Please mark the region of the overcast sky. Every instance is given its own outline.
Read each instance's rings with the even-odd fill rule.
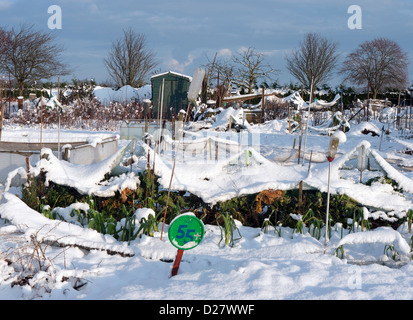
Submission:
[[[306,32],[317,32],[329,39],[337,41],[339,50],[343,58],[364,41],[380,37],[390,38],[398,43],[409,55],[411,62],[409,66],[409,81],[413,84],[413,0],[317,0],[313,1],[299,0],[261,0],[257,1],[231,0],[109,0],[35,0],[0,0],[0,25],[8,28],[22,24],[34,24],[37,29],[54,33],[58,41],[64,44],[63,58],[75,72],[69,78],[87,79],[94,78],[98,83],[110,79],[102,61],[108,54],[112,41],[122,36],[122,30],[130,27],[146,35],[149,47],[155,52],[160,71],[171,70],[189,75],[193,74],[194,70],[206,62],[206,56],[212,59],[215,53],[224,57],[236,52],[242,48],[252,47],[265,54],[266,63],[281,71],[274,77],[281,85],[296,81],[285,68],[285,56],[300,44]],[[58,5],[62,11],[62,29],[49,30],[48,21],[52,14],[47,13],[50,5]],[[350,5],[358,5],[362,11],[362,29],[349,29],[348,21],[352,14],[347,12]],[[334,85],[341,82],[341,77],[338,73],[332,81]]]

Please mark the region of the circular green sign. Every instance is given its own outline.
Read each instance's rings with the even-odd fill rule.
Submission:
[[[172,245],[179,249],[184,250],[188,250],[196,247],[202,241],[204,234],[204,226],[201,220],[198,219],[195,215],[191,214],[182,214],[176,218],[172,221],[168,231],[168,237]]]

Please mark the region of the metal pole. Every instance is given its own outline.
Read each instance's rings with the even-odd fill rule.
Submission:
[[[11,88],[11,75],[9,71],[9,107],[8,114],[10,118],[11,110],[11,91],[12,93]]]
[[[313,84],[313,79],[312,79],[310,91],[310,98],[308,110],[307,117],[306,126],[305,139],[304,146],[303,157],[303,161],[302,165],[304,166],[305,160],[305,156],[307,140],[308,130],[309,120],[312,100]]]
[[[326,227],[325,240],[325,244],[326,246],[328,241],[329,235],[328,237],[329,225],[329,213],[330,195],[330,180],[331,166],[331,162],[329,161],[328,179],[328,191],[327,200],[326,217]]]
[[[409,122],[409,130],[413,129],[412,128],[412,99],[413,91],[413,87],[411,88],[410,89],[410,107]]]
[[[61,160],[61,156],[60,139],[60,134],[61,120],[60,109],[58,106],[58,114],[59,112],[58,119],[58,159]]]

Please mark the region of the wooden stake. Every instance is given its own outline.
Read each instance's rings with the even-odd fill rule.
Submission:
[[[26,157],[25,161],[26,159],[26,172],[29,173],[30,171],[30,164],[29,157]]]
[[[265,122],[264,121],[264,107],[265,93],[264,86],[262,89],[262,99],[261,104],[262,102],[261,109],[261,123]]]
[[[180,264],[183,254],[184,250],[178,249],[177,253],[173,266],[171,273],[171,277],[175,276],[178,272]]]
[[[308,174],[310,171],[312,159],[312,150],[311,150],[309,163],[308,170]]]
[[[298,164],[300,164],[301,150],[302,135],[300,134],[299,138],[298,153]]]

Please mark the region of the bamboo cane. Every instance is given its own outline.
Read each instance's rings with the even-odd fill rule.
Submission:
[[[163,223],[161,233],[160,240],[162,240],[163,233],[166,219],[166,215],[168,207],[169,200],[171,187],[173,177],[175,169],[178,152],[180,145],[183,139],[183,133],[185,126],[186,123],[188,119],[188,116],[190,112],[190,106],[192,105],[189,105],[188,108],[184,123],[182,127],[182,136],[179,140],[178,145],[178,149],[176,153],[175,154],[174,161],[169,184],[167,197],[165,210],[164,212]]]

